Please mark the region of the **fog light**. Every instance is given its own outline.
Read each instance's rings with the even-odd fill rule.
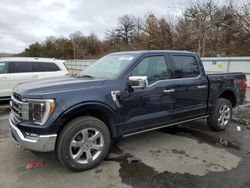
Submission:
[[[33,139],[38,137],[38,134],[26,132],[24,132],[24,135],[26,138]]]

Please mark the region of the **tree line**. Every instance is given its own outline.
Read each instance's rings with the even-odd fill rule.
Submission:
[[[116,27],[106,31],[104,39],[100,39],[95,33],[85,36],[80,31],[70,34],[69,37],[49,37],[43,42],[39,43],[37,42],[32,44],[17,56],[46,57],[53,57],[63,59],[75,59],[98,58],[105,54],[116,51],[133,50],[146,50],[169,49],[186,50],[196,52],[202,56],[250,56],[250,3],[239,6],[231,1],[225,4],[217,3],[213,0],[207,0],[200,2],[190,2],[190,4],[184,11],[182,15],[177,18],[156,17],[153,13],[149,13],[141,19],[131,14],[126,14],[118,18]]]

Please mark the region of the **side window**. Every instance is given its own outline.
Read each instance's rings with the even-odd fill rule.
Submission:
[[[32,71],[35,72],[47,72],[54,71],[58,71],[60,70],[57,65],[53,63],[41,62],[32,62]]]
[[[20,73],[31,72],[31,62],[11,62],[12,64],[12,72],[15,73]]]
[[[149,84],[151,84],[159,80],[164,80],[168,78],[167,73],[167,69],[165,60],[164,56],[151,56],[153,57],[148,57],[144,58],[133,70],[132,69],[131,76],[147,76]]]
[[[175,78],[184,78],[197,77],[200,73],[196,59],[192,56],[173,56],[175,70]]]
[[[0,62],[0,74],[4,74],[7,73],[8,65],[8,63],[6,62]]]

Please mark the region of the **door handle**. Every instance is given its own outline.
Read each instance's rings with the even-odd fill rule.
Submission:
[[[39,75],[33,75],[32,78],[39,78]]]
[[[196,87],[199,89],[206,88],[208,86],[204,85],[201,85]]]
[[[0,77],[0,80],[7,80],[7,77]]]
[[[170,93],[175,92],[175,89],[170,89],[166,90],[163,90],[164,93]]]

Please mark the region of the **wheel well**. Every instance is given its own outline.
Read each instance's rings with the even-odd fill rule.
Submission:
[[[232,105],[232,107],[234,107],[236,103],[236,99],[234,93],[233,92],[228,90],[229,91],[225,91],[221,94],[220,94],[219,98],[224,98],[230,101]]]
[[[82,116],[90,116],[95,117],[99,119],[104,122],[107,126],[110,132],[112,138],[115,137],[114,132],[114,130],[112,128],[113,123],[113,119],[107,115],[104,111],[96,109],[91,110],[87,109],[89,110],[79,111],[78,111],[70,115],[64,123],[60,128],[58,132],[59,133],[64,127],[67,123],[76,118]]]

